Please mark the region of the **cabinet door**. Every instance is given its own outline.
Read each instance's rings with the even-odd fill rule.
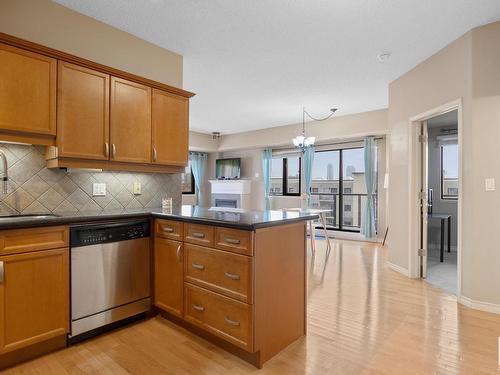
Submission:
[[[55,59],[6,45],[0,43],[0,130],[43,135],[56,135],[56,73],[57,63]]]
[[[109,75],[65,62],[59,60],[58,73],[58,104],[57,143],[59,156],[89,159],[107,160],[109,156]]]
[[[111,160],[136,163],[151,163],[151,88],[137,83],[114,77],[111,77],[111,96],[110,121]]]
[[[68,248],[52,250],[46,250],[0,257],[0,353],[11,351],[67,333],[69,322],[69,281]]]
[[[189,135],[188,120],[189,102],[187,98],[182,97],[155,89],[153,89],[152,110],[152,135],[153,157],[153,163],[169,165],[186,166],[188,159],[188,133]]]
[[[155,267],[155,286],[154,291],[155,295],[154,300],[156,306],[168,312],[176,315],[182,317],[183,313],[183,245],[181,242],[159,238],[155,238],[155,257],[154,261]]]

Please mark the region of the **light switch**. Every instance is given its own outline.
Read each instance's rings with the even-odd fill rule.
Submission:
[[[495,187],[495,179],[493,178],[486,178],[485,181],[485,189],[487,192],[491,192],[496,190]]]
[[[134,182],[133,187],[133,191],[134,195],[140,195],[141,193],[141,183],[139,182]]]
[[[106,184],[104,183],[93,183],[93,196],[105,196],[106,194]]]

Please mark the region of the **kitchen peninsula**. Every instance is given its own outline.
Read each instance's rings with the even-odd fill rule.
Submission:
[[[69,232],[74,226],[91,225],[99,223],[118,223],[138,219],[149,221],[152,282],[150,297],[151,310],[209,340],[258,367],[291,343],[305,334],[306,320],[306,222],[317,217],[306,213],[274,211],[251,211],[229,212],[194,206],[181,206],[170,212],[154,209],[67,213],[59,216],[54,215],[5,217],[0,218],[0,261],[3,279],[0,288],[4,312],[0,317],[0,366],[6,366],[64,346],[70,330],[70,291],[69,261],[71,255]]]

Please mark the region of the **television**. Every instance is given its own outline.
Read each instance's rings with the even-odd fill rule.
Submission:
[[[232,158],[228,159],[216,159],[216,179],[222,180],[229,179],[240,179],[240,170],[241,158]]]

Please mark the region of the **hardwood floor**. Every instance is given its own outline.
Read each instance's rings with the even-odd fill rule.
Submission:
[[[309,258],[308,334],[265,364],[263,369],[259,370],[192,334],[159,317],[135,324],[10,369],[5,374],[80,374],[84,373],[123,374],[315,374],[497,374],[498,338],[500,334],[500,316],[470,309],[457,304],[455,297],[423,281],[409,279],[389,269],[386,263],[387,249],[373,244],[347,241],[334,241],[330,257],[325,261],[324,241],[318,241],[315,259]]]

